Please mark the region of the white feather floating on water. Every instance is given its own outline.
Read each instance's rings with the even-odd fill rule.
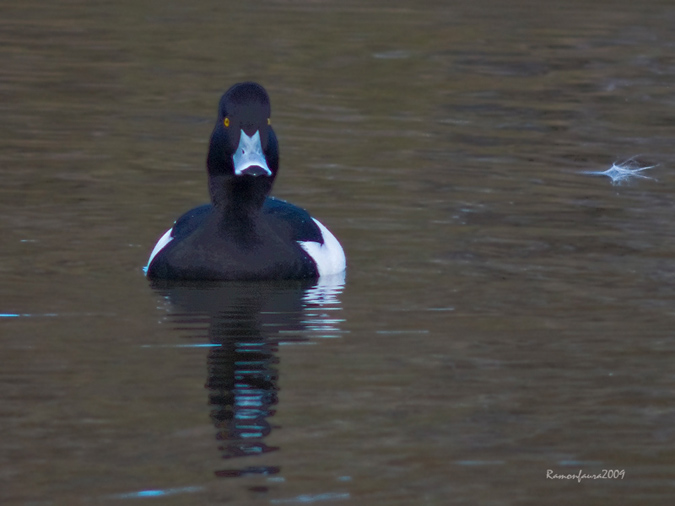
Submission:
[[[599,176],[605,176],[610,178],[613,185],[620,185],[631,180],[631,178],[639,178],[657,181],[655,178],[641,174],[641,172],[657,167],[657,165],[647,166],[641,167],[639,163],[635,161],[636,160],[632,158],[620,163],[613,163],[611,167],[604,171],[583,171],[584,174]]]

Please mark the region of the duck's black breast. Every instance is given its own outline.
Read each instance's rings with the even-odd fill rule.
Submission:
[[[149,278],[162,279],[205,279],[228,280],[285,279],[298,279],[319,277],[315,261],[299,246],[298,241],[309,241],[323,243],[322,233],[307,211],[284,201],[269,197],[265,202],[259,218],[255,223],[255,234],[251,235],[235,227],[223,227],[222,218],[210,203],[190,210],[178,219],[171,231],[170,240],[149,263],[147,274]]]

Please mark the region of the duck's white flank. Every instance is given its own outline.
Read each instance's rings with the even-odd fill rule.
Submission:
[[[147,265],[144,270],[146,272],[155,256],[170,242],[174,239],[171,235],[173,229],[171,228],[160,238],[152,251],[148,261]]]
[[[298,241],[298,244],[312,257],[316,263],[320,278],[321,277],[340,273],[346,270],[346,261],[343,249],[336,237],[324,226],[317,220],[313,218],[320,230],[323,238],[323,245],[313,241]]]

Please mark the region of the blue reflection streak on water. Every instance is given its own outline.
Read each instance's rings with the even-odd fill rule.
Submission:
[[[331,492],[327,493],[313,495],[301,495],[293,498],[283,499],[274,499],[270,501],[272,504],[291,503],[299,502],[300,503],[308,503],[320,501],[333,500],[341,500],[348,499],[352,496],[348,493],[338,493]]]
[[[591,461],[569,460],[561,460],[557,462],[561,466],[600,466],[605,465],[600,461]]]
[[[54,317],[59,315],[55,313],[35,314],[31,314],[29,313],[25,314],[9,313],[0,313],[0,318],[5,318],[28,317]]]
[[[183,493],[192,493],[202,491],[204,487],[182,487],[184,488],[161,489],[145,490],[137,492],[127,493],[114,495],[110,497],[121,499],[141,498],[150,497],[161,497]]]

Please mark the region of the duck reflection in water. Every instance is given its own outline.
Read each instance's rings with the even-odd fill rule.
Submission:
[[[208,377],[205,386],[209,390],[208,401],[211,419],[217,431],[216,437],[224,459],[265,455],[279,449],[267,444],[265,439],[275,427],[268,420],[275,415],[278,399],[278,351],[280,344],[306,343],[314,338],[334,337],[340,334],[338,326],[341,321],[335,317],[334,311],[341,309],[339,297],[344,285],[344,274],[327,279],[250,282],[155,282],[152,287],[167,301],[171,320],[179,328],[191,330],[189,337],[198,347],[206,337],[210,345],[207,360]],[[235,477],[250,474],[277,474],[280,468],[261,463],[257,466],[231,467],[215,471],[216,476]]]

